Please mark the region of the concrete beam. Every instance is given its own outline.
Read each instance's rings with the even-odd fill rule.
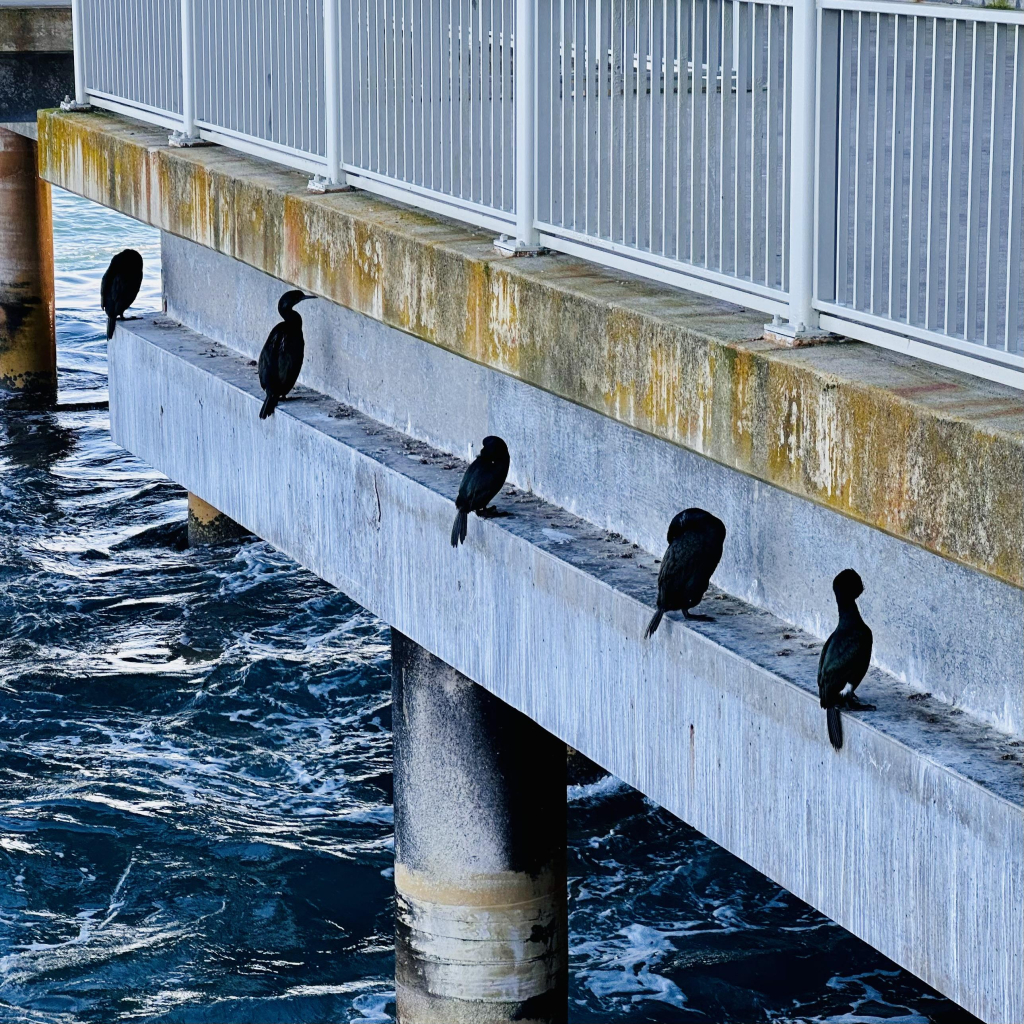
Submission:
[[[8,131],[22,136],[36,142],[38,139],[38,132],[37,123],[34,121],[0,121],[0,129]]]
[[[214,507],[190,492],[187,499],[187,528],[188,542],[191,547],[222,544],[238,540],[246,532],[241,527]]]
[[[471,523],[467,546],[453,553],[447,540],[463,464],[330,399],[302,389],[266,422],[256,417],[262,397],[250,362],[162,317],[120,326],[110,347],[111,422],[114,439],[335,585],[441,659],[685,820],[983,1019],[1004,1022],[1024,1019],[1024,798],[1019,748],[964,716],[956,717],[874,669],[860,690],[879,710],[845,717],[846,744],[839,755],[830,749],[814,687],[819,643],[772,616],[718,592],[709,599],[717,621],[686,623],[669,616],[651,643],[640,640],[654,600],[655,560],[567,512],[519,491],[498,497],[513,517]]]
[[[729,523],[730,539],[714,579],[724,590],[824,639],[835,626],[831,579],[847,565],[860,571],[868,585],[860,605],[875,634],[874,662],[906,683],[1017,737],[1024,735],[1024,591],[1002,582],[603,415],[331,302],[308,302],[301,307],[307,343],[300,381],[444,452],[466,459],[483,436],[496,433],[507,440],[513,454],[509,481],[660,556],[664,549],[666,525],[679,509],[698,504]],[[276,315],[276,301],[287,285],[243,263],[164,232],[161,259],[166,313],[177,321],[256,360]]]
[[[184,238],[188,238],[421,338],[954,560],[1024,587],[1024,405],[1018,391],[857,343],[780,351],[761,339],[764,316],[562,256],[527,260],[499,258],[487,234],[427,216],[360,193],[311,196],[304,176],[218,147],[169,149],[165,132],[107,114],[66,114],[51,111],[40,114],[41,165],[47,180]]]
[[[70,53],[73,49],[71,4],[61,0],[35,0],[31,3],[13,3],[6,1],[0,5],[0,53]]]

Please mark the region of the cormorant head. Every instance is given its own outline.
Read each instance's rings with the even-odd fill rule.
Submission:
[[[116,258],[127,266],[132,266],[141,272],[143,265],[143,258],[139,252],[133,249],[125,249],[120,252]]]
[[[315,298],[316,296],[307,294],[298,289],[286,291],[279,300],[278,305],[279,314],[284,319],[297,303],[306,299]]]
[[[864,589],[863,583],[858,573],[852,569],[844,569],[833,579],[833,590],[838,603],[854,601],[863,593]]]
[[[700,508],[693,507],[678,513],[671,522],[668,530],[667,539],[669,543],[686,531],[692,529],[696,526],[700,526],[706,529],[714,529],[721,534],[723,541],[726,533],[724,525],[719,519],[707,511]]]
[[[495,462],[509,459],[509,452],[506,443],[499,436],[489,435],[483,439],[480,456],[489,461]]]

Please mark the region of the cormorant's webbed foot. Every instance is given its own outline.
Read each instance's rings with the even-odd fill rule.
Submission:
[[[715,618],[707,614],[693,613],[684,609],[682,613],[685,619],[692,621],[712,622],[716,621]]]
[[[513,516],[512,512],[505,510],[500,510],[492,505],[476,511],[477,515],[483,518],[503,518]]]
[[[845,707],[850,710],[869,711],[876,710],[876,705],[861,701],[852,694],[846,698]]]

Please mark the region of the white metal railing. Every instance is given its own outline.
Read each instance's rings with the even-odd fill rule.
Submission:
[[[361,187],[392,186],[449,203],[477,222],[505,231],[513,222],[514,192],[512,64],[513,0],[477,0],[470,2],[410,2],[406,0],[347,0],[341,4],[339,18],[344,168]]]
[[[714,282],[744,293],[744,301],[772,313],[786,313],[788,280],[790,119],[792,8],[777,3],[724,0],[699,0],[635,3],[630,0],[608,0],[604,3],[541,4],[538,119],[549,128],[538,135],[537,216],[544,243],[557,247],[566,240],[646,263],[657,276],[694,278],[693,286]]]
[[[558,250],[763,310],[783,336],[831,330],[1024,388],[1024,14],[1018,11],[886,0],[74,0],[77,98],[169,127],[177,144],[211,140],[303,169],[323,188],[354,186],[494,230],[507,251]]]
[[[844,0],[826,0],[821,23],[821,90],[817,294],[827,327],[882,343],[895,322],[905,337],[975,357],[980,350],[993,364],[1019,368],[1024,350],[1024,273],[1020,214],[1024,137],[1024,36],[1019,15],[978,9],[875,3],[850,4]]]
[[[302,0],[192,0],[194,88],[194,125],[208,140],[243,148],[255,147],[255,152],[269,151],[308,171],[319,172],[326,168],[326,139],[323,5]]]
[[[181,62],[183,51],[179,0],[89,0],[73,6],[77,89],[87,88],[88,96],[77,96],[79,102],[91,102],[118,110],[125,110],[144,120],[174,128],[181,124],[182,111],[182,73]]]

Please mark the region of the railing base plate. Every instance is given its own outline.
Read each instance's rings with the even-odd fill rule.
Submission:
[[[190,136],[178,131],[170,133],[168,140],[168,146],[175,148],[187,148],[214,145],[198,136]]]
[[[494,247],[504,256],[537,256],[550,254],[551,250],[538,245],[532,246],[504,235],[494,240]]]
[[[96,109],[92,104],[86,103],[80,103],[69,96],[65,96],[60,105],[60,110],[68,112],[91,112]]]
[[[340,192],[350,192],[355,191],[355,187],[351,185],[343,183],[333,182],[319,175],[316,175],[308,181],[307,188],[310,193],[322,194]]]
[[[812,346],[839,342],[843,340],[839,336],[820,329],[809,330],[800,325],[796,325],[786,322],[772,323],[765,325],[764,340],[781,347],[791,348]]]

